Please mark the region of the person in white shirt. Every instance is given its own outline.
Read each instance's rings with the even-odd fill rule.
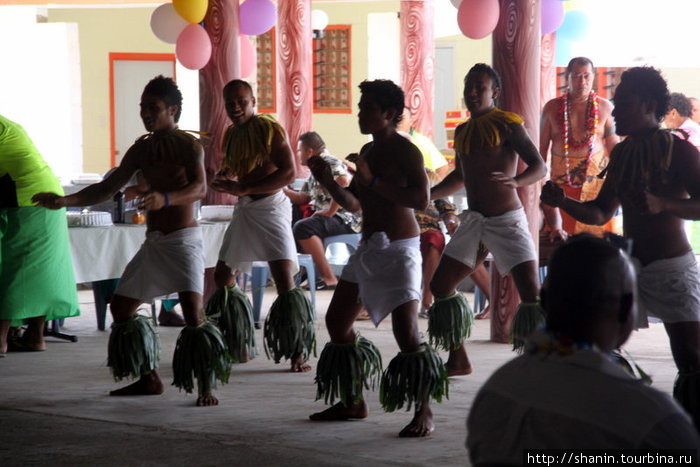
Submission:
[[[555,449],[699,449],[700,440],[690,418],[672,398],[635,378],[611,358],[611,352],[626,342],[633,329],[636,315],[636,276],[628,256],[606,240],[583,234],[571,238],[551,256],[548,274],[540,297],[547,314],[547,329],[532,336],[524,354],[506,364],[495,372],[478,392],[467,420],[467,447],[473,465],[523,465],[528,450]]]

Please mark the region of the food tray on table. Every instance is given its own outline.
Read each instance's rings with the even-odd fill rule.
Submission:
[[[111,213],[103,211],[89,211],[86,210],[82,211],[70,211],[66,212],[68,227],[98,227],[111,226],[113,225]]]

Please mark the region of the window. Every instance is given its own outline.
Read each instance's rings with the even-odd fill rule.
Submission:
[[[257,69],[257,103],[258,111],[264,113],[274,113],[276,110],[276,58],[275,35],[275,28],[273,28],[265,33],[256,37]]]
[[[334,25],[326,27],[323,38],[313,39],[313,87],[314,111],[320,113],[352,113],[350,88],[351,80],[351,52],[350,48],[351,34],[350,25]]]

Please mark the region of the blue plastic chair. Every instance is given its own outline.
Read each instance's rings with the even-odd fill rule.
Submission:
[[[323,239],[324,248],[328,248],[331,244],[338,243],[343,243],[347,245],[350,254],[354,253],[357,249],[361,238],[361,233],[354,233],[352,234],[346,234],[331,236],[327,237]]]
[[[253,307],[253,316],[256,323],[260,322],[261,311],[264,293],[268,278],[269,270],[267,263],[260,262],[253,265],[251,276],[251,287]],[[298,260],[299,266],[306,269],[310,292],[312,306],[315,311],[315,297],[316,293],[315,289],[316,277],[313,260],[310,254],[298,254]]]

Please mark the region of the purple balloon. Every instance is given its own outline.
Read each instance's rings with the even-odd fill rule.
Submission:
[[[542,35],[551,33],[557,30],[563,23],[565,15],[565,4],[560,0],[541,0],[541,31]]]
[[[240,33],[247,35],[259,35],[265,33],[273,27],[277,18],[276,5],[269,0],[247,0],[240,5],[239,15],[240,27]]]

